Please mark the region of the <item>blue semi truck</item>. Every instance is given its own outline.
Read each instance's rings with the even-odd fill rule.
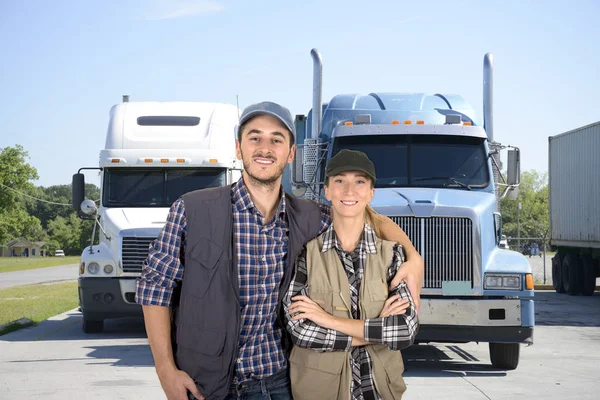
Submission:
[[[469,342],[488,342],[492,366],[504,369],[515,369],[519,361],[521,343],[533,344],[534,312],[533,279],[528,261],[521,254],[498,247],[502,236],[502,221],[498,206],[500,197],[516,195],[519,183],[519,149],[494,142],[492,119],[492,55],[487,53],[484,58],[484,124],[479,124],[474,110],[460,95],[381,93],[336,95],[327,103],[322,102],[322,60],[318,51],[313,48],[313,103],[308,115],[296,115],[297,149],[295,161],[284,173],[284,187],[288,193],[323,202],[324,167],[328,159],[344,148],[366,152],[376,166],[377,176],[375,195],[371,204],[378,212],[388,216],[402,227],[424,259],[425,267],[420,317],[421,327],[416,342],[464,343]],[[507,149],[507,171],[502,174],[500,153]]]

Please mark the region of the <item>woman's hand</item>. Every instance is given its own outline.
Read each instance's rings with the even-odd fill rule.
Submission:
[[[320,326],[325,328],[332,329],[333,324],[335,317],[323,310],[320,306],[307,296],[300,295],[298,296],[292,297],[292,302],[288,309],[290,315],[294,315],[291,320],[307,319]]]
[[[383,318],[388,316],[404,314],[409,307],[410,307],[409,300],[400,298],[400,295],[396,295],[392,296],[385,301],[383,308],[378,318]]]
[[[404,262],[402,264],[396,273],[389,287],[390,291],[394,290],[402,281],[405,281],[414,302],[418,315],[420,308],[420,296],[423,283],[424,269],[424,263],[422,258],[418,255],[410,258]]]

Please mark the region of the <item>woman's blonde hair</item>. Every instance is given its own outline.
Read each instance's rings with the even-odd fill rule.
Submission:
[[[382,221],[382,215],[377,213],[368,203],[365,210],[365,220],[371,227],[374,231],[376,236],[380,238],[381,234],[380,225]]]

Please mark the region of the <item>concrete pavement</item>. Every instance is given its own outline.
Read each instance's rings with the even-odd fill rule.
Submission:
[[[418,345],[402,352],[406,368],[404,375],[408,390],[402,399],[407,400],[444,398],[453,400],[506,399],[597,399],[600,386],[597,367],[600,363],[600,292],[590,297],[572,296],[547,291],[536,293],[536,324],[533,347],[521,346],[521,361],[516,371],[494,369],[489,362],[488,347],[485,343]],[[85,335],[81,330],[81,314],[73,310],[39,325],[0,337],[0,398],[8,400],[25,398],[50,400],[67,398],[90,399],[164,399],[154,368],[142,319],[128,319],[107,321],[104,333]]]

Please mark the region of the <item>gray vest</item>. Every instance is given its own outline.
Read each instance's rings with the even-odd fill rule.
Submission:
[[[233,244],[233,225],[231,185],[191,192],[183,196],[187,220],[184,277],[180,288],[176,291],[173,309],[173,329],[172,336],[175,360],[178,368],[188,373],[196,383],[201,394],[208,400],[224,398],[232,380],[237,356],[241,317],[239,297],[239,284],[236,254]],[[289,230],[286,270],[279,291],[280,302],[285,294],[292,278],[293,264],[305,243],[318,235],[320,228],[320,210],[318,204],[307,200],[294,198],[286,194],[286,217]],[[278,306],[277,322],[283,329],[283,348],[289,352],[291,340],[285,331],[282,307]]]

